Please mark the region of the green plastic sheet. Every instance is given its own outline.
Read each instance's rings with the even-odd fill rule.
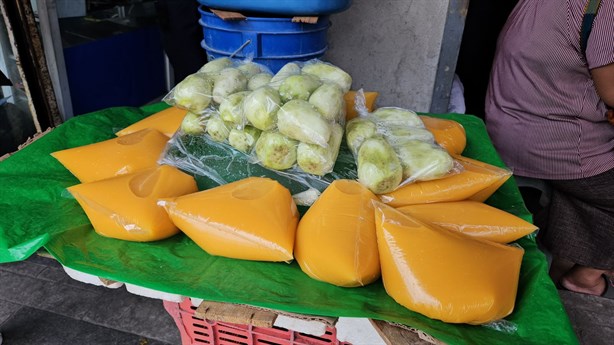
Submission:
[[[247,304],[291,312],[329,316],[364,317],[400,323],[419,329],[446,343],[457,344],[574,344],[578,342],[553,284],[547,274],[547,262],[530,236],[516,242],[525,249],[515,311],[501,323],[489,326],[453,325],[430,319],[400,306],[386,294],[381,281],[362,288],[341,288],[311,279],[301,271],[297,264],[252,262],[209,256],[184,235],[180,234],[166,240],[150,243],[135,243],[101,237],[95,233],[81,208],[64,188],[79,183],[60,163],[50,156],[51,152],[113,138],[116,131],[168,106],[162,103],[140,108],[112,108],[73,118],[7,159],[0,164],[0,263],[24,260],[43,247],[65,266],[104,278],[130,283],[165,292],[214,301]],[[468,143],[464,155],[499,166],[504,166],[489,140],[482,121],[473,116],[447,114],[434,116],[456,120],[466,128]],[[530,221],[531,217],[524,205],[514,182],[510,180],[486,202]]]

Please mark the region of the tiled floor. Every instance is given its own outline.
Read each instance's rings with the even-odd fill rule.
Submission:
[[[138,296],[128,293],[124,287],[113,289],[80,283],[67,276],[63,269],[55,260],[34,255],[27,261],[0,265],[0,331],[5,339],[3,345],[59,345],[76,344],[99,345],[180,345],[181,341],[178,330],[172,319],[164,309],[161,301]],[[592,297],[561,291],[561,297],[581,343],[588,345],[610,345],[614,336],[614,301],[598,297]]]

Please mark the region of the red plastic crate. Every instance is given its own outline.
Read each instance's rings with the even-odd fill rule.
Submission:
[[[337,341],[335,328],[327,327],[325,335],[315,336],[297,332],[277,327],[267,328],[202,319],[195,316],[196,307],[193,306],[190,299],[186,299],[181,303],[164,301],[164,307],[173,318],[180,331],[182,341],[182,345],[201,345],[205,344],[218,345],[351,345],[350,343]]]

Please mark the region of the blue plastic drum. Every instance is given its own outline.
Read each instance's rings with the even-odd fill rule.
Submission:
[[[327,49],[327,31],[330,25],[329,16],[320,16],[317,24],[293,23],[290,18],[249,17],[245,20],[232,20],[224,21],[202,6],[198,9],[201,14],[200,24],[203,28],[204,38],[201,44],[210,58],[231,57],[240,59],[251,58],[256,62],[268,66],[274,74],[284,65],[291,61],[305,61],[323,56]]]

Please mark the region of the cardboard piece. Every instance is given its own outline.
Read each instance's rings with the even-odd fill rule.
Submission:
[[[239,12],[214,9],[208,9],[218,17],[223,20],[246,20],[247,18],[246,16]],[[315,16],[296,16],[292,18],[292,22],[297,23],[301,23],[314,24],[318,22],[319,17]]]
[[[404,325],[377,320],[370,320],[375,329],[388,345],[399,344],[414,344],[418,345],[423,344],[446,345],[444,343],[419,330]]]
[[[49,127],[51,128],[47,128],[45,131],[36,133],[31,137],[30,137],[23,143],[19,145],[17,151],[11,153],[7,153],[1,156],[0,157],[0,161],[2,161],[14,154],[16,152],[22,149],[37,140],[42,137],[46,134],[50,132],[53,128]]]
[[[207,301],[202,301],[195,311],[195,317],[217,321],[241,324],[249,324],[260,327],[272,327],[278,315],[281,315],[306,321],[319,322],[324,324],[329,327],[334,327],[337,320],[337,318],[322,316],[308,315],[298,314],[247,305],[226,303]]]
[[[242,14],[238,12],[220,10],[212,9],[210,9],[210,11],[223,20],[245,20],[247,17]]]
[[[250,324],[257,327],[263,327],[268,328],[272,327],[277,316],[274,312],[244,305],[207,301],[203,301],[195,311],[195,316],[201,318],[216,321],[233,323],[238,324]]]
[[[297,23],[317,24],[319,17],[315,16],[296,16],[292,18],[292,22]]]

